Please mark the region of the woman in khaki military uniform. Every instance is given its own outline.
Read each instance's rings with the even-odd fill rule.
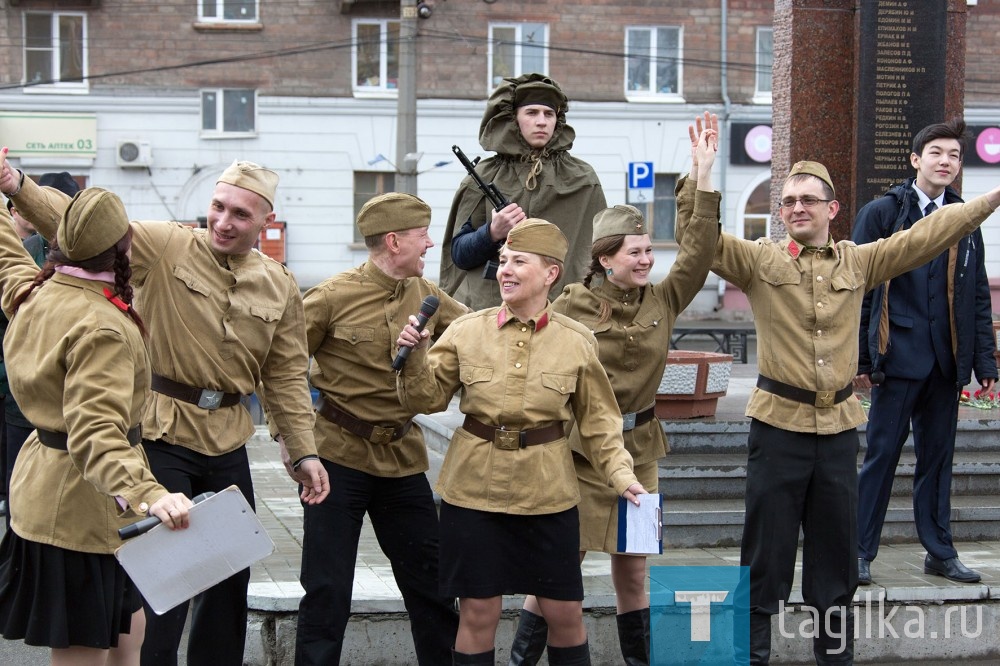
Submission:
[[[565,428],[574,417],[581,447],[604,483],[631,501],[645,491],[632,472],[632,458],[623,448],[621,419],[610,383],[598,358],[594,336],[577,322],[552,310],[547,298],[550,286],[558,279],[567,246],[565,236],[550,222],[529,219],[515,226],[501,252],[497,277],[505,304],[456,319],[427,353],[415,352],[397,381],[401,402],[415,412],[440,412],[461,388],[461,410],[467,417],[451,441],[436,488],[442,497],[440,549],[441,594],[460,597],[460,622],[453,659],[454,664],[493,664],[495,636],[503,594],[534,594],[549,621],[549,664],[589,664],[589,650],[582,620],[583,585],[579,562],[578,484]],[[411,346],[421,338],[411,324],[401,334],[399,343]]]
[[[693,172],[699,186],[692,210],[686,201],[678,200],[678,224],[685,225],[694,214],[669,274],[659,284],[650,284],[649,275],[653,265],[653,251],[646,224],[639,210],[623,204],[599,212],[594,219],[592,261],[584,283],[569,285],[551,308],[576,320],[594,332],[599,344],[599,357],[609,377],[624,421],[624,443],[634,460],[636,476],[648,491],[658,491],[658,462],[667,452],[666,438],[652,408],[668,352],[674,321],[701,289],[708,274],[718,237],[720,195],[712,190],[711,174],[717,143],[715,118],[706,113],[691,129]],[[646,557],[617,552],[618,512],[616,495],[582,453],[573,432],[570,439],[580,488],[581,558],[589,550],[610,553],[617,605],[617,624],[622,655],[629,666],[649,663],[649,601],[645,586],[647,572]],[[527,597],[511,651],[511,664],[535,664],[544,650],[548,627],[534,598]]]
[[[40,272],[9,225],[0,222],[0,280],[4,310],[11,319],[6,340],[11,389],[28,419],[37,426],[18,456],[12,479],[10,500],[11,526],[0,545],[0,630],[6,638],[52,647],[51,664],[137,664],[145,627],[141,598],[112,554],[121,543],[116,530],[149,513],[173,529],[187,527],[189,500],[181,494],[171,494],[154,480],[139,442],[138,424],[149,389],[150,374],[142,321],[130,306],[129,221],[120,200],[110,192],[94,188],[78,193],[66,211],[45,266]]]

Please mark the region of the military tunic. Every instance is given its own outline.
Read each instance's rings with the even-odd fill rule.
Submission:
[[[397,352],[396,341],[409,316],[418,312],[423,299],[430,294],[439,298],[440,306],[425,328],[433,336],[468,310],[428,280],[416,277],[400,280],[390,277],[369,261],[361,266],[332,277],[309,290],[304,298],[308,348],[314,359],[310,374],[310,383],[338,407],[359,419],[374,424],[399,426],[415,415],[401,405],[396,389],[396,374],[390,367]],[[399,440],[386,444],[375,444],[317,415],[315,435],[319,455],[326,460],[377,476],[399,478],[428,470],[428,460],[421,430],[416,424]]]
[[[678,217],[694,219],[670,273],[661,282],[637,289],[625,290],[602,278],[591,290],[580,284],[569,285],[553,304],[553,310],[571,317],[590,329],[597,339],[599,358],[607,373],[622,413],[641,412],[653,406],[669,350],[673,325],[676,319],[701,289],[707,276],[718,237],[720,193],[699,191],[696,196],[678,200]],[[617,504],[614,494],[585,460],[577,460],[577,471],[581,484],[581,549],[617,552]],[[637,474],[647,491],[656,492],[658,485],[657,461],[666,454],[669,447],[660,421],[655,418],[623,433],[626,450],[632,455]],[[570,439],[574,451],[581,451],[575,428]],[[601,312],[606,302],[611,312],[602,319]]]
[[[122,544],[116,530],[144,515],[139,506],[151,504],[168,493],[151,474],[141,446],[130,446],[125,433],[139,423],[149,390],[150,366],[144,341],[136,324],[105,297],[103,283],[58,273],[36,288],[11,319],[5,342],[12,391],[31,423],[46,430],[68,434],[66,451],[46,447],[33,432],[19,454],[11,485],[11,527],[22,539],[87,553],[110,554]],[[12,303],[39,271],[11,227],[0,220],[0,276],[4,311],[10,316]],[[114,497],[121,496],[129,507],[123,510]]]
[[[306,375],[308,364],[301,297],[295,279],[285,267],[255,250],[245,255],[220,255],[210,247],[206,231],[166,222],[133,222],[132,258],[133,282],[136,287],[136,308],[149,322],[149,345],[153,372],[193,387],[250,395],[262,382],[268,409],[294,461],[316,452],[313,436],[313,417]],[[143,415],[143,438],[164,440],[212,457],[240,449],[255,431],[249,412],[239,404],[210,411],[156,392]],[[17,206],[44,236],[52,238],[69,198],[52,188],[41,188],[26,178],[22,191],[14,198]]]
[[[525,430],[557,423],[567,424],[575,416],[583,451],[619,496],[635,481],[631,458],[622,443],[622,422],[611,385],[597,355],[596,342],[584,326],[547,308],[535,318],[522,323],[504,306],[466,315],[451,325],[429,351],[414,350],[397,383],[402,404],[416,412],[436,412],[445,408],[453,395],[462,388],[460,410],[484,424],[514,430]],[[566,438],[514,450],[502,450],[459,427],[451,440],[436,488],[446,502],[459,507],[483,511],[530,515],[555,513],[574,507],[580,500],[570,448]]]

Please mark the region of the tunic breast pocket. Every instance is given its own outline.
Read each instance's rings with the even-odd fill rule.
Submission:
[[[182,265],[175,265],[173,268],[173,274],[175,278],[181,282],[191,291],[206,297],[209,297],[211,293],[209,286],[194,272]]]
[[[337,340],[343,341],[353,346],[360,344],[374,342],[374,327],[350,326],[341,326],[337,325],[334,330],[333,337]]]
[[[775,264],[767,264],[760,267],[760,276],[763,281],[773,286],[798,285],[801,281],[801,274],[793,267],[785,265]]]
[[[460,365],[460,380],[464,386],[468,387],[473,385],[491,381],[494,373],[493,367],[489,366],[480,366],[465,364]]]
[[[559,404],[565,404],[569,396],[575,393],[577,384],[577,376],[573,374],[553,373],[541,373],[541,382],[543,387],[558,394],[560,398]]]

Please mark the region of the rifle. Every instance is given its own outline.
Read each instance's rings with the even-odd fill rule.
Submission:
[[[496,212],[510,204],[509,200],[499,190],[494,183],[486,183],[476,171],[475,166],[480,162],[480,156],[471,162],[458,145],[453,145],[452,150],[470,176],[492,205]],[[491,260],[484,264],[483,279],[495,280],[498,262]]]
[[[493,183],[486,184],[475,170],[475,166],[479,163],[481,157],[477,157],[474,161],[470,161],[458,145],[453,145],[452,150],[477,185],[493,206],[494,210],[498,211],[505,207],[510,203],[506,198]]]

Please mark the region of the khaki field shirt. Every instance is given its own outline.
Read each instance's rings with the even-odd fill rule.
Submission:
[[[19,453],[11,482],[10,507],[13,530],[23,539],[81,552],[109,554],[122,544],[116,530],[143,517],[142,503],[151,504],[168,492],[153,477],[141,445],[132,447],[125,434],[139,423],[149,390],[150,366],[145,344],[137,325],[103,295],[106,284],[57,273],[32,293],[12,318],[5,339],[6,359],[12,392],[30,422],[46,430],[68,434],[66,451],[43,446],[33,430]],[[10,316],[12,304],[38,273],[38,267],[24,249],[4,212],[0,221],[0,279],[4,311]],[[125,498],[129,508],[123,511],[114,496]]]
[[[504,306],[468,314],[452,324],[429,350],[414,350],[398,379],[399,396],[404,405],[415,412],[436,412],[445,408],[456,391],[462,390],[461,411],[487,425],[522,431],[577,419],[583,452],[619,495],[635,482],[631,457],[623,447],[622,422],[611,386],[598,357],[594,337],[582,325],[548,308],[527,323],[519,320]],[[580,498],[571,451],[566,438],[514,450],[502,450],[459,427],[452,438],[436,488],[444,500],[454,505],[477,510],[515,514],[546,514],[566,510],[579,503]]]
[[[438,310],[425,326],[432,338],[469,310],[429,281],[416,277],[400,280],[390,277],[369,261],[361,266],[336,275],[309,290],[304,297],[308,349],[313,358],[309,381],[329,402],[358,419],[377,425],[397,427],[413,417],[415,413],[401,406],[396,387],[396,374],[391,365],[397,353],[396,341],[410,314],[418,314],[423,298],[432,294],[441,301]],[[403,477],[428,470],[427,453],[420,427],[414,424],[403,438],[387,444],[372,443],[317,414],[314,433],[319,455],[329,461],[380,477]]]
[[[751,302],[757,334],[759,372],[764,376],[811,391],[834,392],[850,385],[857,372],[860,313],[864,293],[879,284],[926,263],[976,228],[994,211],[984,196],[970,202],[945,206],[914,224],[910,230],[861,246],[845,240],[818,248],[801,247],[789,238],[777,243],[769,239],[749,241],[724,233],[720,237],[712,270],[741,289]],[[853,428],[867,421],[865,414],[855,395],[832,407],[818,407],[797,402],[754,388],[745,415],[789,431],[829,435]]]
[[[611,382],[621,413],[641,412],[653,405],[666,362],[675,320],[702,288],[708,274],[719,232],[720,193],[700,192],[678,202],[678,216],[694,217],[669,274],[661,282],[638,289],[624,290],[608,281],[597,278],[597,285],[589,289],[578,283],[567,286],[551,308],[578,321],[592,331],[598,342],[598,354]],[[668,449],[666,437],[657,418],[624,433],[624,442],[636,466],[664,457]],[[610,307],[610,315],[600,322],[603,303]],[[574,450],[580,450],[575,430],[570,439]]]
[[[193,229],[173,222],[133,222],[132,257],[133,282],[136,287],[136,308],[148,326],[152,372],[189,386],[249,395],[263,382],[267,409],[293,460],[316,453],[313,437],[313,416],[307,380],[308,358],[301,296],[295,279],[286,268],[255,250],[245,255],[219,255],[211,249],[205,229]],[[224,454],[242,447],[255,430],[249,412],[239,404],[210,411],[155,392],[143,417],[143,438],[162,439],[211,456]],[[52,238],[69,198],[53,188],[40,188],[27,178],[15,201],[17,206],[45,237]]]

